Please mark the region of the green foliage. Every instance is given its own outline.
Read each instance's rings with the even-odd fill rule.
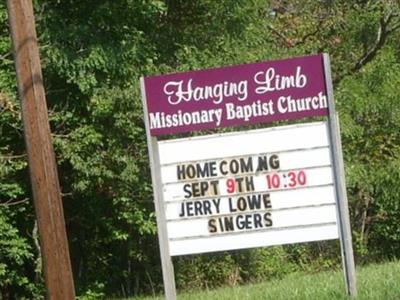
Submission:
[[[25,298],[39,297],[38,292],[38,288],[40,285],[36,286],[30,280],[26,273],[28,265],[32,263],[33,259],[32,249],[26,239],[21,235],[13,224],[8,216],[11,215],[10,210],[0,207],[0,291],[2,299],[15,298]]]
[[[319,52],[330,52],[336,88],[335,93],[341,120],[351,214],[358,260],[366,261],[399,256],[398,199],[400,127],[398,96],[400,61],[399,5],[394,1],[313,1],[211,0],[189,1],[178,0],[62,1],[35,0],[34,4],[50,121],[57,158],[74,274],[79,295],[84,299],[93,299],[113,295],[127,296],[160,291],[162,283],[142,108],[138,81],[141,76],[260,61]],[[13,293],[19,297],[36,297],[42,287],[41,275],[37,273],[38,253],[34,234],[34,210],[31,204],[28,170],[8,29],[6,7],[2,1],[0,8],[0,243],[0,284],[4,296]],[[177,281],[180,288],[206,288],[226,284],[232,285],[281,277],[290,272],[324,270],[340,265],[339,246],[335,241],[210,255],[176,258]]]
[[[285,278],[266,281],[262,283],[231,287],[227,287],[211,290],[196,291],[179,293],[178,298],[184,300],[201,300],[205,299],[228,300],[235,299],[252,300],[277,299],[281,300],[292,299],[312,299],[335,300],[341,299],[345,300],[350,298],[345,291],[342,270],[335,272],[321,272],[317,274],[310,274],[294,273],[289,275]],[[398,299],[400,295],[400,263],[397,261],[387,263],[378,265],[372,264],[368,266],[357,269],[357,287],[358,293],[356,299],[366,300],[375,299]],[[158,297],[151,297],[129,298],[137,300],[160,300],[165,298],[160,296]]]
[[[223,253],[218,255],[183,257],[178,259],[176,270],[177,268],[176,275],[177,286],[186,289],[193,289],[212,288],[226,284],[233,285],[237,284],[240,280],[238,267],[232,255]]]
[[[359,73],[344,79],[338,90],[337,96],[339,109],[342,117],[342,126],[343,140],[346,162],[346,174],[348,178],[348,187],[350,191],[350,201],[353,217],[353,227],[357,243],[357,247],[361,255],[367,255],[369,250],[375,253],[375,257],[386,256],[392,257],[398,253],[398,248],[400,235],[396,224],[399,220],[398,209],[398,195],[400,195],[397,183],[400,175],[399,167],[400,147],[400,108],[396,88],[400,83],[400,66],[395,57],[393,50],[387,49],[378,56],[375,61],[370,64]]]
[[[103,292],[104,288],[104,284],[103,284],[96,282],[86,290],[84,294],[76,298],[79,300],[90,300],[101,299],[105,297],[105,293]]]
[[[242,281],[245,282],[259,282],[283,277],[287,274],[293,272],[298,268],[291,260],[287,252],[282,246],[274,246],[276,247],[251,249],[239,254],[240,259],[239,259]]]
[[[253,283],[282,278],[286,275],[298,271],[303,271],[326,270],[339,263],[336,261],[332,262],[328,253],[321,255],[322,251],[332,248],[338,252],[338,249],[327,243],[324,245],[320,243],[318,249],[297,245],[290,246],[291,248],[280,246],[265,248],[250,249],[226,253],[199,255],[179,258],[176,262],[176,278],[178,287],[184,290],[189,289],[205,289],[218,287],[224,285],[229,285],[233,286],[249,282]],[[331,256],[337,258],[337,253]]]

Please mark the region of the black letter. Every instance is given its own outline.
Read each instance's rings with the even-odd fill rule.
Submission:
[[[186,178],[185,173],[185,165],[178,165],[177,168],[177,176],[178,180],[184,179]]]
[[[258,162],[257,171],[261,171],[268,170],[268,167],[267,156],[262,156],[264,157],[258,157]]]
[[[190,184],[185,184],[183,187],[185,193],[184,197],[187,198],[188,198],[192,197],[191,186]]]
[[[213,233],[217,232],[217,228],[215,224],[216,219],[215,221],[215,219],[210,219],[208,222],[208,229],[210,233]]]
[[[278,169],[280,166],[280,164],[278,155],[274,154],[275,155],[271,155],[269,160],[270,164],[270,166],[274,169]]]
[[[220,173],[223,175],[227,175],[228,173],[228,171],[224,171],[223,169],[223,165],[227,165],[227,161],[224,160],[220,162]]]
[[[258,213],[254,214],[254,224],[255,228],[262,228],[263,226],[261,220],[262,220],[262,216]]]
[[[241,164],[241,172],[244,173],[248,173],[253,171],[253,168],[252,157],[248,157],[246,163],[245,158],[241,158],[240,160]]]
[[[271,202],[270,195],[268,192],[267,194],[263,194],[263,198],[264,206],[265,209],[270,208],[272,208]]]
[[[271,217],[271,213],[268,212],[264,214],[264,222],[265,220],[264,225],[266,227],[271,227],[273,224]]]
[[[182,202],[181,205],[181,211],[179,215],[179,217],[183,217],[185,214],[184,210],[185,212],[184,205],[185,207],[185,202]]]

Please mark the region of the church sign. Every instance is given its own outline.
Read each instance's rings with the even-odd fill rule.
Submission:
[[[324,240],[340,238],[341,243],[347,290],[349,294],[355,295],[354,268],[338,121],[334,107],[329,58],[326,54],[274,61],[142,78],[141,82],[146,128],[152,171],[152,177],[166,293],[167,298],[175,299],[175,291],[171,256]],[[308,117],[323,117],[318,121],[250,130],[241,129],[234,132],[160,140],[162,136],[196,131],[290,120],[302,119]]]

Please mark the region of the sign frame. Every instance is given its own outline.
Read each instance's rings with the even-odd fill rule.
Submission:
[[[328,108],[327,120],[328,130],[329,147],[331,154],[334,185],[338,223],[339,237],[341,248],[342,263],[347,294],[355,298],[357,294],[355,266],[354,259],[346,190],[344,168],[340,135],[339,120],[335,108],[329,55],[323,52],[322,57],[324,81],[326,89],[326,93]],[[161,168],[157,136],[151,135],[144,77],[141,77],[140,81],[148,148],[149,152],[150,165],[157,222],[158,234],[164,283],[165,297],[169,300],[176,300],[176,292],[174,270],[172,258],[169,247],[166,220],[165,204],[161,181]]]
[[[342,262],[345,280],[347,294],[353,297],[357,297],[356,278],[354,256],[353,252],[348,203],[346,189],[344,164],[343,160],[341,140],[338,114],[336,113],[334,99],[330,62],[330,58],[327,53],[323,53],[323,58],[325,79],[328,102],[328,114],[329,136],[331,143],[331,148],[332,155],[336,194],[339,223],[339,236],[341,248]]]
[[[144,113],[144,117],[146,132],[149,155],[154,200],[156,215],[161,261],[165,296],[167,300],[176,300],[176,288],[174,270],[173,262],[170,253],[168,241],[167,229],[165,225],[166,220],[162,187],[160,184],[161,180],[159,152],[157,138],[153,136],[151,136],[150,131],[146,98],[144,78],[142,76],[140,80]]]

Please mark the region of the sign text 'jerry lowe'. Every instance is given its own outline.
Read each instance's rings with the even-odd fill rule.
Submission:
[[[325,115],[328,107],[323,72],[323,64],[322,55],[314,55],[305,57],[220,68],[198,71],[149,77],[145,78],[146,94],[150,131],[153,136],[221,127],[250,124]]]

